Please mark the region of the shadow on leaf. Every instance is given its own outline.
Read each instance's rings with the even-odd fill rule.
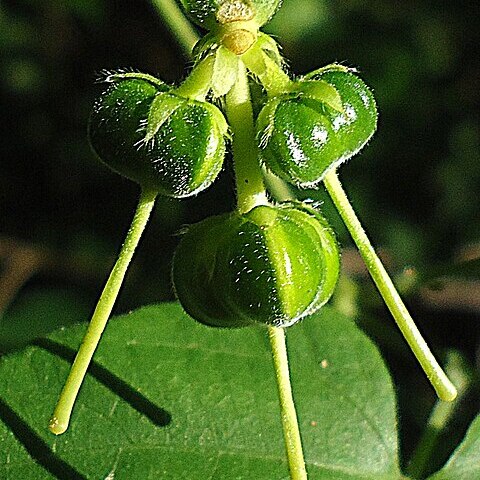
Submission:
[[[56,478],[60,480],[86,480],[86,478],[77,471],[70,465],[61,459],[55,456],[50,447],[13,409],[0,398],[0,418],[24,447],[34,460],[43,467]]]
[[[172,418],[169,412],[157,406],[123,380],[109,371],[104,367],[93,361],[90,365],[88,371],[94,378],[140,413],[149,419],[155,425],[161,427],[168,426],[171,422]],[[37,339],[32,344],[69,362],[73,363],[76,353],[74,350],[63,345],[48,339]]]

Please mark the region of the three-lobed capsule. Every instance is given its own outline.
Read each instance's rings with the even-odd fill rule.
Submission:
[[[339,272],[339,252],[334,234],[323,217],[312,207],[293,202],[276,205],[259,205],[245,214],[233,213],[212,217],[190,227],[183,237],[175,253],[173,263],[173,283],[179,300],[186,312],[195,319],[207,325],[219,327],[238,327],[260,323],[285,327],[316,311],[329,300],[334,290]]]
[[[95,103],[89,125],[89,135],[91,144],[101,161],[118,173],[138,183],[144,188],[169,196],[178,198],[192,196],[210,186],[222,168],[225,152],[225,136],[227,132],[227,125],[222,113],[217,107],[209,103],[181,97],[170,91],[169,87],[160,83],[156,84],[140,78],[121,78],[113,81]]]
[[[269,100],[259,115],[257,124],[261,158],[266,167],[285,180],[302,187],[311,187],[320,182],[329,170],[338,166],[356,154],[368,141],[376,130],[377,112],[375,100],[370,90],[360,78],[344,67],[333,65],[296,82],[294,87],[288,92]]]

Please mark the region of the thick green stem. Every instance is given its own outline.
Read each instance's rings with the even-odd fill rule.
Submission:
[[[447,401],[453,401],[457,394],[456,388],[450,381],[438,363],[421,335],[383,265],[376,254],[343,189],[335,170],[331,170],[326,176],[324,180],[326,188],[358,248],[360,253],[363,258],[368,270],[403,335],[416,357],[440,399]]]
[[[145,191],[141,194],[136,212],[122,248],[101,295],[79,350],[77,354],[50,421],[49,428],[53,433],[58,435],[65,432],[68,426],[75,401],[91,360],[105,328],[122,284],[128,267],[150,216],[157,194],[149,191]]]
[[[262,173],[258,158],[258,149],[255,137],[251,99],[246,68],[242,61],[239,61],[239,70],[237,80],[226,97],[226,110],[233,137],[232,149],[234,161],[237,190],[238,210],[244,214],[257,205],[268,204]]]
[[[252,208],[260,204],[268,204],[263,178],[263,174],[258,159],[258,149],[255,139],[253,120],[253,114],[247,74],[245,66],[240,60],[237,81],[227,95],[226,100],[226,109],[233,136],[233,143],[232,147],[234,159],[237,188],[238,209],[241,214],[247,212]],[[307,479],[298,424],[290,382],[284,329],[269,326],[269,336],[271,344],[281,406],[281,414],[286,448],[290,470],[291,480],[303,480]]]
[[[166,25],[172,33],[174,38],[182,48],[183,52],[187,58],[191,58],[193,48],[199,39],[199,37],[192,25],[186,18],[175,0],[152,0],[153,5]]]
[[[290,380],[286,342],[284,329],[270,326],[268,330],[277,382],[281,409],[281,416],[290,473],[291,480],[306,480],[307,476],[300,434]]]

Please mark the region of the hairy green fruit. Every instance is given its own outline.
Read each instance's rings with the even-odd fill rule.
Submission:
[[[192,317],[204,324],[223,327],[236,327],[259,323],[280,326],[289,326],[305,316],[314,312],[328,301],[335,287],[339,271],[339,252],[334,236],[325,219],[312,208],[297,203],[287,203],[277,206],[258,206],[243,215],[235,213],[210,218],[189,228],[183,237],[175,253],[173,265],[173,281],[180,303]]]
[[[266,104],[259,116],[257,125],[262,159],[266,167],[285,180],[303,187],[310,187],[321,181],[328,170],[336,167],[356,154],[368,141],[376,130],[377,116],[376,104],[372,94],[364,82],[344,67],[334,65],[313,73],[296,82],[291,92],[272,99]]]
[[[179,1],[189,17],[197,24],[209,30],[214,30],[220,26],[236,22],[247,22],[251,21],[259,27],[268,22],[280,5],[281,0],[179,0]]]
[[[169,92],[169,87],[163,84],[137,78],[126,78],[112,82],[95,104],[90,118],[89,133],[91,144],[102,161],[116,172],[139,183],[143,187],[171,197],[185,197],[193,195],[208,187],[215,179],[222,167],[225,151],[224,136],[228,127],[222,114],[214,105],[181,97]]]

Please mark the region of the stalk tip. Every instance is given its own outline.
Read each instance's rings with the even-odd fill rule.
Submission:
[[[456,388],[450,381],[448,385],[443,385],[441,390],[437,390],[437,394],[439,398],[443,401],[450,402],[454,401],[457,397],[458,393]]]
[[[66,421],[60,422],[59,419],[55,416],[53,416],[50,420],[49,425],[49,429],[52,433],[56,435],[60,435],[64,433],[67,430],[68,426],[68,421],[64,422]]]

